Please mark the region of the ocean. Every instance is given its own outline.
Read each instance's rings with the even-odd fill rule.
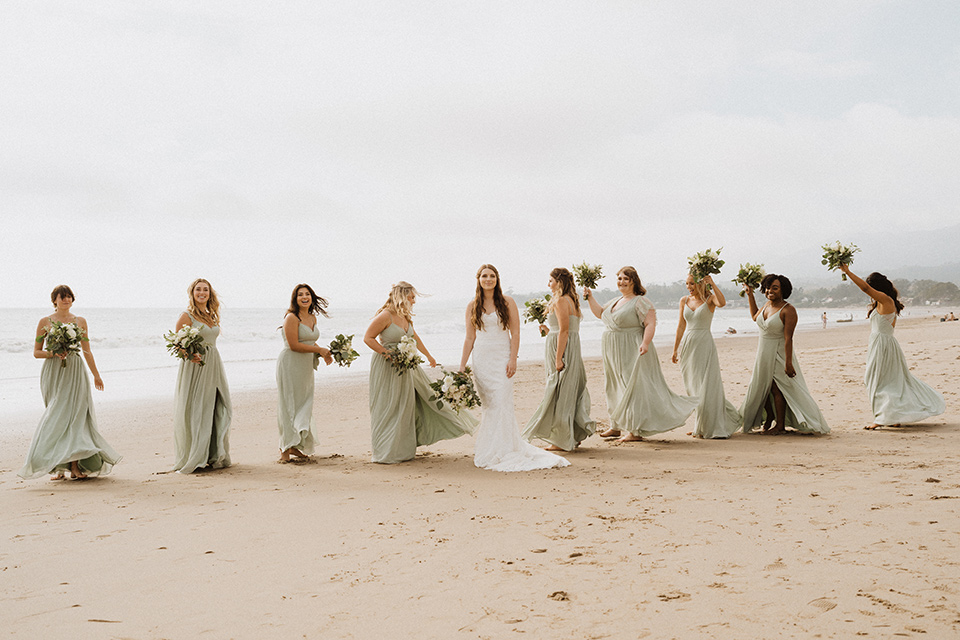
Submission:
[[[142,400],[172,399],[179,361],[166,353],[163,333],[172,329],[182,309],[133,309],[83,308],[79,306],[73,310],[87,319],[90,330],[91,347],[106,388],[103,392],[93,392],[96,405]],[[39,388],[39,373],[42,362],[31,356],[38,321],[52,310],[38,309],[0,309],[0,428],[32,431],[44,408]],[[275,388],[275,360],[283,344],[279,329],[284,309],[222,308],[222,332],[218,342],[232,392]],[[451,369],[459,365],[464,333],[464,314],[467,301],[447,302],[425,299],[417,302],[414,321],[418,333],[439,363]],[[337,333],[354,334],[353,346],[361,355],[350,368],[321,366],[317,374],[317,386],[338,385],[367,377],[372,353],[361,341],[375,308],[332,308],[330,319],[320,317],[321,343],[329,342]],[[746,309],[717,309],[713,324],[716,339],[723,339],[728,328],[735,329],[738,335],[756,334],[757,330]],[[676,333],[678,308],[658,309],[658,326],[655,340],[662,362],[668,361]],[[599,357],[603,323],[587,311],[580,328],[584,357]],[[523,324],[521,331],[520,361],[543,362],[543,341],[535,324]],[[798,331],[820,328],[822,309],[799,309]],[[865,308],[827,310],[830,321],[852,314],[854,324],[865,324]]]

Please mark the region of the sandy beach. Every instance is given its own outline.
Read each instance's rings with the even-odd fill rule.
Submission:
[[[833,431],[827,437],[738,435],[726,441],[693,440],[683,428],[641,443],[620,444],[590,437],[565,469],[509,474],[479,470],[472,465],[473,439],[467,437],[422,449],[414,461],[392,467],[371,464],[366,384],[318,390],[315,412],[319,454],[314,464],[277,464],[274,391],[233,394],[232,468],[184,476],[167,472],[173,461],[172,401],[97,408],[101,433],[125,457],[109,476],[85,481],[22,481],[15,475],[29,446],[29,435],[5,436],[0,457],[0,502],[6,515],[0,525],[0,638],[171,638],[820,638],[957,637],[960,633],[960,401],[960,324],[920,318],[898,321],[897,336],[916,375],[945,395],[947,414],[907,428],[864,431],[871,418],[862,382],[869,326],[840,326],[797,333],[796,346],[804,374]],[[749,383],[757,337],[726,337],[717,341],[727,397],[738,406]],[[528,364],[517,373],[517,415],[522,425],[542,397],[543,366]],[[594,418],[607,420],[601,363],[587,362]],[[681,393],[682,381],[668,349],[659,349],[660,360],[670,387]]]

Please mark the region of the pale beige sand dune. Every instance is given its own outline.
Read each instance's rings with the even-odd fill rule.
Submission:
[[[83,482],[20,481],[15,475],[30,438],[7,437],[0,458],[0,637],[151,638],[824,638],[957,637],[960,633],[960,482],[959,323],[902,319],[896,333],[916,374],[946,395],[948,413],[915,426],[867,433],[868,407],[861,382],[868,328],[853,325],[797,334],[797,348],[806,377],[834,432],[827,437],[737,435],[728,441],[693,441],[681,429],[643,443],[617,444],[591,437],[566,469],[502,475],[472,466],[472,438],[432,445],[410,463],[388,467],[370,464],[366,386],[321,389],[316,406],[320,459],[311,465],[276,465],[274,395],[265,391],[234,396],[233,468],[189,476],[161,473],[172,464],[171,407],[166,402],[100,410],[101,431],[125,457],[109,477]],[[717,341],[728,394],[736,405],[743,397],[754,357],[757,338],[737,337]],[[542,367],[526,365],[518,374],[517,414],[524,421],[542,395]],[[588,365],[594,416],[606,419],[600,362]],[[682,390],[679,372],[662,348],[660,359],[672,389]]]

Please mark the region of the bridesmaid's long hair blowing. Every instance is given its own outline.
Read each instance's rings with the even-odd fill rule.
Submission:
[[[642,296],[646,294],[646,290],[642,285],[638,272],[633,266],[623,266],[617,273],[617,275],[623,274],[627,276],[632,282],[634,294],[638,296]]]
[[[404,281],[400,281],[393,285],[387,300],[377,311],[374,315],[378,314],[385,309],[402,317],[411,323],[413,315],[411,311],[410,304],[407,298],[411,293],[415,296],[419,296],[423,295],[416,290],[414,286]]]
[[[499,272],[492,264],[483,264],[478,269],[476,275],[477,282],[473,314],[471,321],[474,327],[479,330],[483,330],[484,291],[480,283],[480,277],[485,268],[493,271],[496,276],[497,281],[493,292],[493,300],[499,322],[504,330],[508,330],[509,309],[502,291]]]
[[[783,300],[787,300],[792,292],[792,284],[786,276],[777,274],[768,274],[761,280],[760,287],[761,294],[765,294],[775,280],[779,280]]]
[[[874,289],[890,296],[895,305],[897,315],[899,316],[904,307],[898,298],[899,294],[897,289],[887,277],[878,272],[873,272],[866,277],[865,282]],[[868,319],[873,311],[877,309],[878,304],[876,300],[872,300],[867,313]]]
[[[561,295],[568,296],[572,299],[577,315],[580,315],[579,295],[576,290],[573,275],[567,268],[559,267],[552,270],[549,275],[560,284],[561,291]]]
[[[300,283],[295,286],[292,292],[290,306],[286,312],[295,315],[299,315],[300,307],[297,299],[300,289],[307,289],[311,296],[311,304],[308,310],[309,313],[315,315],[320,314],[329,319],[329,315],[325,308],[329,305],[327,300],[317,295],[310,285],[304,283]]]
[[[215,291],[209,281],[203,278],[198,278],[192,282],[188,288],[189,301],[187,310],[190,315],[211,327],[219,324],[219,310],[220,304]],[[197,307],[194,297],[194,288],[201,282],[207,284],[210,290],[210,294],[205,309],[201,309]]]

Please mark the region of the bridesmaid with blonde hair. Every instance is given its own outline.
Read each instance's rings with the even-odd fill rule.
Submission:
[[[282,327],[283,348],[277,360],[278,412],[277,417],[280,440],[280,462],[285,463],[295,460],[307,461],[315,449],[315,437],[313,432],[314,372],[321,357],[327,365],[332,364],[332,355],[328,348],[316,345],[321,333],[318,327],[318,315],[329,316],[326,310],[328,301],[317,295],[310,285],[302,283],[294,287],[289,307],[285,315]]]
[[[37,327],[33,357],[44,360],[40,383],[45,408],[23,467],[17,473],[23,479],[32,479],[49,473],[54,480],[63,479],[68,471],[73,479],[82,479],[92,475],[106,474],[121,458],[100,435],[97,428],[89,377],[78,353],[56,353],[43,346],[54,323],[75,324],[81,331],[81,352],[92,374],[95,388],[102,391],[104,387],[90,347],[87,321],[83,318],[72,314],[71,309],[75,297],[69,286],[59,285],[50,293],[55,312],[41,319]]]
[[[412,308],[419,293],[411,284],[401,281],[392,286],[387,300],[377,312],[364,336],[364,343],[376,353],[370,368],[369,401],[371,418],[372,462],[392,464],[409,460],[415,457],[417,447],[473,433],[478,423],[474,417],[465,411],[459,414],[444,403],[440,408],[430,398],[434,393],[429,385],[430,381],[419,366],[400,373],[390,363],[390,349],[398,345],[405,336],[414,339],[418,349],[426,358],[431,367],[436,367],[437,363],[414,329]]]
[[[685,282],[689,295],[681,298],[677,333],[672,358],[674,364],[679,363],[687,393],[698,398],[696,425],[691,435],[698,438],[717,439],[727,439],[740,428],[742,419],[737,409],[725,398],[717,351],[711,330],[715,309],[726,305],[725,297],[709,274],[698,281],[689,273]]]
[[[582,316],[572,274],[569,270],[559,267],[550,272],[548,283],[552,296],[548,309],[547,326],[541,325],[541,333],[547,331],[545,345],[545,372],[546,376],[544,398],[525,428],[522,435],[528,441],[536,438],[549,442],[548,451],[573,451],[584,440],[595,432],[595,422],[590,416],[590,397],[587,389],[585,368],[582,360],[579,327]]]
[[[203,357],[196,353],[191,359],[180,362],[176,385],[174,422],[175,460],[173,470],[183,473],[191,473],[200,468],[222,468],[230,466],[229,434],[232,418],[232,405],[222,360],[216,345],[220,330],[219,300],[215,291],[207,279],[197,278],[188,287],[188,308],[178,319],[175,332],[188,325],[198,328],[207,349]]]

